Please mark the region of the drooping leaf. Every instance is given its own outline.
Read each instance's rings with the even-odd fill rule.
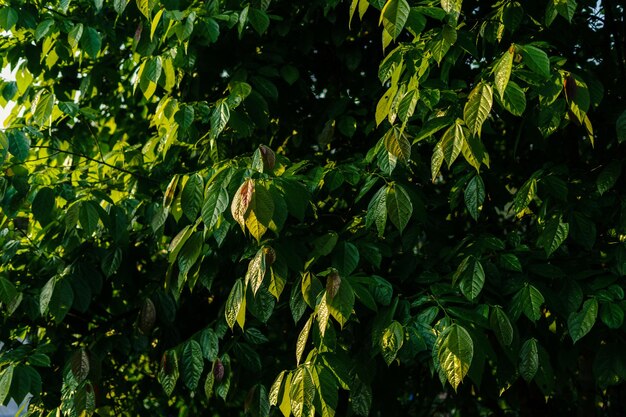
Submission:
[[[542,315],[541,308],[545,300],[540,291],[532,285],[527,284],[517,292],[512,301],[512,306],[516,311],[523,312],[530,320],[534,322],[540,319]],[[515,318],[517,318],[516,314]]]
[[[626,141],[626,110],[624,110],[617,119],[616,124],[616,130],[617,138],[619,143]]]
[[[468,100],[464,108],[464,120],[471,133],[480,137],[482,126],[491,111],[493,100],[493,93],[491,85],[485,82],[481,82],[471,91],[468,97]]]
[[[386,195],[384,199],[386,203],[386,211],[390,220],[402,234],[409,221],[413,212],[413,205],[408,194],[404,188],[398,184],[394,184],[394,185],[387,187]]]
[[[468,372],[474,355],[474,345],[472,339],[467,330],[456,323],[449,327],[440,335],[436,345],[439,365],[448,381],[456,391],[458,387]]]
[[[191,391],[195,391],[197,387],[203,370],[204,364],[201,346],[194,340],[190,340],[185,345],[183,349],[182,358],[183,377],[185,384]]]
[[[498,340],[502,346],[508,346],[512,343],[513,337],[513,328],[511,323],[507,315],[501,308],[496,306],[491,308],[490,320],[490,324],[491,328],[494,332]]]
[[[255,184],[253,179],[248,179],[242,183],[242,184],[236,192],[232,200],[231,207],[231,212],[233,219],[239,223],[242,229],[245,230],[246,217],[248,213],[250,204],[255,190]]]
[[[442,155],[447,163],[448,167],[450,167],[460,153],[465,139],[465,133],[461,124],[458,121],[447,129],[440,142]],[[435,158],[436,148],[432,158]],[[431,168],[434,177],[435,170]],[[439,167],[442,165],[439,162]]]
[[[526,108],[526,97],[524,91],[520,88],[518,84],[512,81],[509,81],[503,95],[501,99],[504,108],[512,114],[516,116],[522,116]]]
[[[518,366],[520,374],[526,382],[530,382],[535,376],[539,367],[538,348],[536,339],[532,338],[525,341],[520,350],[519,359],[519,366]]]
[[[0,405],[5,404],[5,400],[7,400],[10,390],[12,382],[14,369],[14,365],[9,365],[8,367],[4,368],[2,372],[0,372]]]
[[[44,90],[40,90],[40,91],[33,101],[32,107],[33,119],[35,123],[41,126],[48,125],[52,114],[56,98],[54,94],[49,93]]]
[[[603,194],[612,189],[621,175],[622,165],[621,161],[612,161],[601,171],[596,180],[596,186],[598,193]]]
[[[312,325],[314,316],[312,314],[305,324],[298,336],[296,346],[296,364],[299,365],[309,337],[309,333]]]
[[[542,247],[548,257],[564,242],[568,235],[569,231],[569,223],[564,223],[560,217],[556,217],[547,221],[544,229],[538,239],[538,246]]]
[[[313,402],[315,397],[315,386],[309,369],[304,365],[297,367],[293,374],[290,385],[290,400],[291,410],[294,416],[295,417],[306,417],[312,415],[314,410]]]
[[[366,218],[366,226],[370,227],[375,223],[379,236],[384,236],[385,227],[388,214],[387,204],[386,200],[387,196],[387,187],[385,186],[379,189],[373,197],[368,206]]]
[[[245,321],[245,290],[242,279],[237,279],[233,286],[226,302],[225,315],[226,321],[231,330],[236,322],[237,322],[243,330],[244,319]]]
[[[342,284],[334,297],[330,298],[326,292],[325,299],[329,313],[339,323],[342,328],[347,322],[353,310],[355,299],[354,291],[347,280],[343,280]]]
[[[253,237],[255,237],[258,242],[270,226],[274,212],[275,205],[271,193],[263,186],[259,184],[255,185],[249,205],[245,221],[246,226]]]
[[[398,352],[402,347],[404,342],[404,328],[399,322],[393,321],[384,331],[381,339],[380,346],[382,355],[388,366],[394,361]]]
[[[161,360],[161,364],[158,376],[158,380],[162,387],[168,397],[172,395],[174,389],[179,376],[178,362],[177,353],[173,350],[169,350],[164,353]]]
[[[477,221],[481,211],[485,197],[485,191],[484,184],[481,177],[479,175],[475,175],[468,183],[464,191],[464,196],[465,204],[472,218]]]
[[[100,34],[97,30],[92,27],[86,27],[83,31],[82,35],[80,39],[80,43],[82,48],[92,59],[96,59],[102,47],[102,39]]]
[[[511,73],[513,61],[514,53],[514,46],[513,46],[506,51],[505,51],[494,67],[495,78],[495,82],[494,84],[500,96],[500,98],[504,98],[504,93],[508,85]]]
[[[228,207],[229,197],[226,189],[215,183],[208,188],[204,202],[202,206],[201,215],[203,222],[208,229],[213,229],[216,225],[220,217]],[[242,209],[244,207],[239,207],[238,210]]]
[[[592,298],[584,302],[581,311],[577,312],[571,313],[567,321],[569,333],[574,343],[575,343],[587,334],[593,327],[596,321],[598,313],[598,302],[596,298]]]
[[[181,207],[186,217],[191,221],[195,220],[199,212],[202,205],[203,199],[204,182],[202,176],[197,173],[189,177],[181,194]]]
[[[410,159],[411,151],[411,147],[410,143],[403,132],[396,126],[392,126],[383,138],[385,149],[399,160],[406,165]]]
[[[545,78],[550,77],[550,62],[546,53],[542,50],[532,45],[517,46],[515,50],[519,50],[523,58],[523,63],[532,71]]]
[[[381,12],[381,18],[385,31],[395,40],[401,33],[404,27],[410,12],[410,7],[407,0],[388,0],[383,8]]]
[[[455,282],[459,282],[461,292],[471,301],[475,301],[482,290],[485,280],[485,274],[481,263],[477,258],[472,255],[469,255],[461,262],[454,275],[453,280]]]

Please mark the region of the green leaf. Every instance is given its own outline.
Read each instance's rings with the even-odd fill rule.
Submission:
[[[290,406],[294,417],[307,417],[313,415],[314,408],[313,403],[315,396],[315,387],[312,376],[307,366],[300,366],[293,372],[290,387]]]
[[[370,228],[372,224],[375,224],[378,232],[379,237],[384,235],[384,234],[387,217],[387,204],[386,200],[387,194],[387,186],[382,186],[373,197],[368,206],[366,217],[366,227]]]
[[[36,42],[38,42],[49,33],[49,31],[53,28],[54,24],[54,20],[52,19],[46,19],[39,23],[35,30],[35,38]]]
[[[501,100],[503,106],[507,111],[516,116],[521,116],[524,112],[526,108],[526,99],[524,91],[519,87],[519,85],[512,81],[509,81],[507,87]]]
[[[577,5],[576,0],[555,0],[555,7],[558,13],[563,17],[569,22],[571,23],[576,11]]]
[[[48,306],[48,309],[52,315],[56,323],[61,323],[72,306],[74,298],[74,294],[72,288],[67,279],[59,279],[55,284],[53,293]]]
[[[410,7],[407,0],[388,0],[381,12],[381,20],[385,29],[390,36],[395,40],[401,33],[407,20],[410,11]]]
[[[283,79],[290,85],[292,85],[301,77],[297,68],[291,65],[286,65],[282,67],[281,68],[280,72]]]
[[[162,357],[160,369],[158,375],[158,380],[168,397],[172,395],[174,389],[179,376],[178,359],[175,350],[169,350],[164,353]]]
[[[9,152],[17,158],[21,162],[25,161],[28,158],[30,150],[30,140],[23,132],[18,130],[16,131],[9,131],[8,137],[9,143]]]
[[[339,323],[342,328],[347,322],[353,310],[355,299],[354,291],[348,281],[344,278],[335,296],[331,298],[326,291],[325,298],[329,313]]]
[[[597,318],[598,310],[598,302],[596,298],[592,298],[584,302],[581,311],[570,314],[567,321],[569,332],[574,344],[575,343],[587,334],[593,327]]]
[[[394,361],[398,352],[403,345],[404,341],[404,328],[399,322],[393,321],[384,331],[381,339],[380,340],[380,346],[382,355],[388,366]]]
[[[248,10],[248,19],[254,30],[260,35],[266,32],[269,26],[270,22],[269,17],[265,11],[253,7]]]
[[[464,191],[464,196],[465,204],[470,214],[475,221],[478,221],[478,218],[482,210],[483,204],[485,197],[485,191],[484,184],[481,177],[479,175],[475,175],[468,183]]]
[[[456,123],[446,130],[440,142],[442,154],[449,168],[461,152],[463,144],[465,141],[465,133],[461,124],[457,121]],[[435,148],[435,153],[438,151]],[[432,167],[431,165],[431,171],[433,171]]]
[[[216,359],[219,352],[219,340],[215,332],[210,328],[205,328],[201,333],[199,339],[199,344],[201,348],[203,357],[209,361],[213,361]]]
[[[100,33],[95,29],[91,27],[86,27],[83,31],[80,41],[82,49],[93,59],[97,58],[97,56],[100,51],[102,47],[102,41]]]
[[[3,304],[9,304],[18,296],[18,292],[14,284],[10,281],[4,277],[0,276],[0,302]]]
[[[616,303],[608,302],[601,305],[600,312],[600,316],[602,321],[605,325],[611,329],[617,329],[621,327],[624,321],[624,311],[622,307]]]
[[[48,224],[54,217],[54,212],[56,208],[56,197],[54,191],[48,187],[44,187],[38,191],[32,204],[32,212],[35,218],[43,225]],[[96,222],[97,224],[98,215],[96,211]]]
[[[533,322],[538,320],[542,317],[541,307],[545,301],[543,296],[539,290],[532,285],[527,284],[515,295],[512,301],[512,306],[518,311],[523,312]]]
[[[313,321],[314,315],[312,314],[307,321],[298,336],[296,346],[296,362],[299,366],[303,354],[306,347],[306,344],[308,340],[310,331]]]
[[[88,377],[90,369],[89,357],[84,349],[79,349],[72,354],[70,361],[70,368],[73,375],[77,382],[82,382]]]
[[[84,201],[80,204],[79,215],[79,222],[84,231],[87,236],[92,236],[94,232],[96,232],[98,224],[100,219],[98,209],[95,203],[91,201]]]
[[[619,143],[626,141],[626,110],[621,113],[621,114],[616,121],[616,130],[617,138]]]
[[[532,71],[544,78],[549,78],[550,74],[550,62],[547,54],[543,50],[531,45],[516,46],[516,48],[522,55],[524,64]]]
[[[493,102],[493,93],[491,85],[483,81],[478,84],[470,93],[468,97],[468,100],[464,108],[464,120],[471,133],[480,136],[482,126],[489,114],[491,110]]]
[[[392,126],[385,135],[383,141],[386,150],[401,161],[403,164],[407,165],[410,159],[411,153],[411,147],[410,143],[402,131],[396,126]]]
[[[621,161],[617,160],[613,160],[601,171],[596,180],[596,187],[599,194],[602,195],[614,187],[621,174],[622,166]]]
[[[567,238],[569,231],[569,223],[563,223],[561,217],[556,217],[547,221],[544,229],[541,233],[537,242],[538,246],[543,248],[546,254],[548,258]]]
[[[505,51],[494,67],[495,77],[495,86],[500,96],[500,98],[504,98],[504,94],[508,84],[510,77],[512,68],[514,53],[514,46]]]
[[[181,195],[181,206],[184,214],[190,221],[194,221],[197,217],[203,202],[204,181],[201,175],[196,173],[189,177],[185,185]]]
[[[490,325],[496,336],[501,345],[505,347],[511,345],[513,338],[513,328],[511,323],[507,315],[501,308],[496,306],[491,308],[490,321]]]
[[[407,123],[409,119],[413,114],[419,99],[419,90],[416,88],[405,93],[398,105],[398,116],[403,123]]]
[[[178,260],[179,274],[186,279],[187,275],[191,270],[198,259],[200,255],[204,241],[202,232],[198,231],[193,233],[185,243],[178,255],[177,260]],[[180,287],[179,291],[183,289]]]
[[[472,255],[470,255],[463,259],[453,277],[453,282],[459,282],[461,291],[469,301],[476,301],[484,285],[485,279],[485,274],[481,262]]]
[[[179,108],[174,117],[175,121],[178,123],[180,132],[185,134],[189,130],[193,123],[195,114],[193,107],[188,105],[184,105]],[[154,82],[156,83],[158,81],[158,77]]]
[[[145,98],[150,99],[155,92],[162,70],[162,61],[160,57],[150,58],[145,61],[140,68],[139,84]]]
[[[474,355],[474,347],[473,342],[468,332],[461,326],[457,324],[453,324],[442,332],[439,337],[435,346],[437,349],[437,357],[441,368],[448,381],[456,391],[458,387],[468,372]]]
[[[0,405],[3,405],[8,398],[8,395],[10,391],[14,369],[14,365],[10,365],[4,369],[0,374]]]
[[[398,184],[394,184],[387,187],[387,190],[385,199],[387,212],[390,220],[396,227],[400,233],[404,230],[408,223],[413,212],[413,206],[409,196],[405,188]]]
[[[518,214],[528,207],[530,203],[534,198],[536,194],[537,188],[537,178],[532,177],[528,180],[527,180],[517,192],[514,199],[513,203],[511,207],[512,211],[516,214]]]
[[[229,201],[229,197],[226,189],[222,187],[218,184],[214,183],[207,189],[206,198],[202,207],[201,216],[206,228],[209,229],[213,229],[216,225],[221,215],[228,207]]]
[[[11,30],[15,26],[18,21],[19,16],[17,11],[11,7],[4,6],[0,10],[0,26],[3,30],[7,31]]]
[[[232,329],[235,323],[237,322],[243,330],[245,318],[245,289],[243,285],[243,281],[238,278],[233,286],[226,302],[225,312],[225,316],[228,326]]]
[[[190,340],[185,344],[182,355],[182,360],[183,376],[185,384],[191,391],[195,391],[197,387],[203,370],[204,364],[201,346],[194,340]]]
[[[40,90],[40,91],[37,95],[33,101],[32,106],[33,120],[36,124],[40,126],[44,126],[49,125],[50,120],[56,99],[54,95],[55,94],[51,94],[44,90]]]
[[[532,338],[525,341],[520,350],[519,359],[519,364],[518,368],[521,376],[526,382],[530,382],[534,378],[537,373],[539,366],[538,348],[536,339]]]
[[[215,107],[211,113],[210,119],[211,129],[211,138],[216,139],[225,128],[230,118],[230,109],[227,104],[225,100],[221,100],[216,103]]]
[[[341,276],[348,276],[357,268],[360,258],[358,248],[353,244],[349,242],[343,242],[336,246],[333,253],[333,265],[338,271]]]
[[[522,272],[522,266],[520,261],[518,257],[514,254],[508,253],[500,254],[499,258],[499,262],[502,267],[507,270],[517,272]]]

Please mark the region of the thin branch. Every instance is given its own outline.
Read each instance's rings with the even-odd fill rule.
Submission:
[[[106,166],[118,171],[128,174],[137,178],[145,180],[156,183],[157,181],[153,179],[138,173],[130,171],[124,168],[118,167],[101,160],[96,159],[83,154],[67,150],[60,149],[52,146],[42,145],[34,146],[32,148],[48,149],[53,151],[67,154],[75,156],[84,158],[90,161],[98,163]]]
[[[97,138],[93,132],[90,125],[88,121],[87,120],[86,125],[91,135],[95,142],[99,152],[101,160],[104,161],[104,157],[99,142]]]

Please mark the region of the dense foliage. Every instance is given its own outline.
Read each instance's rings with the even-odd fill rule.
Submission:
[[[484,1],[434,0],[187,1],[181,0],[5,0],[0,8],[0,64],[16,75],[0,84],[1,104],[15,103],[0,135],[0,341],[0,404],[32,394],[32,415],[99,416],[275,415],[314,416],[528,415],[539,412],[578,415],[625,413],[624,280],[626,268],[626,185],[620,178],[626,138],[626,10],[615,0]]]

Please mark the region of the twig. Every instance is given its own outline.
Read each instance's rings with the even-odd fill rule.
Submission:
[[[104,165],[113,169],[133,176],[137,178],[143,179],[148,181],[156,183],[157,181],[153,179],[138,173],[130,171],[124,168],[118,167],[101,160],[96,159],[83,154],[67,150],[60,149],[52,146],[42,145],[38,145],[36,146],[32,146],[33,148],[48,149],[58,152],[63,153],[84,158],[90,161],[98,163]]]

